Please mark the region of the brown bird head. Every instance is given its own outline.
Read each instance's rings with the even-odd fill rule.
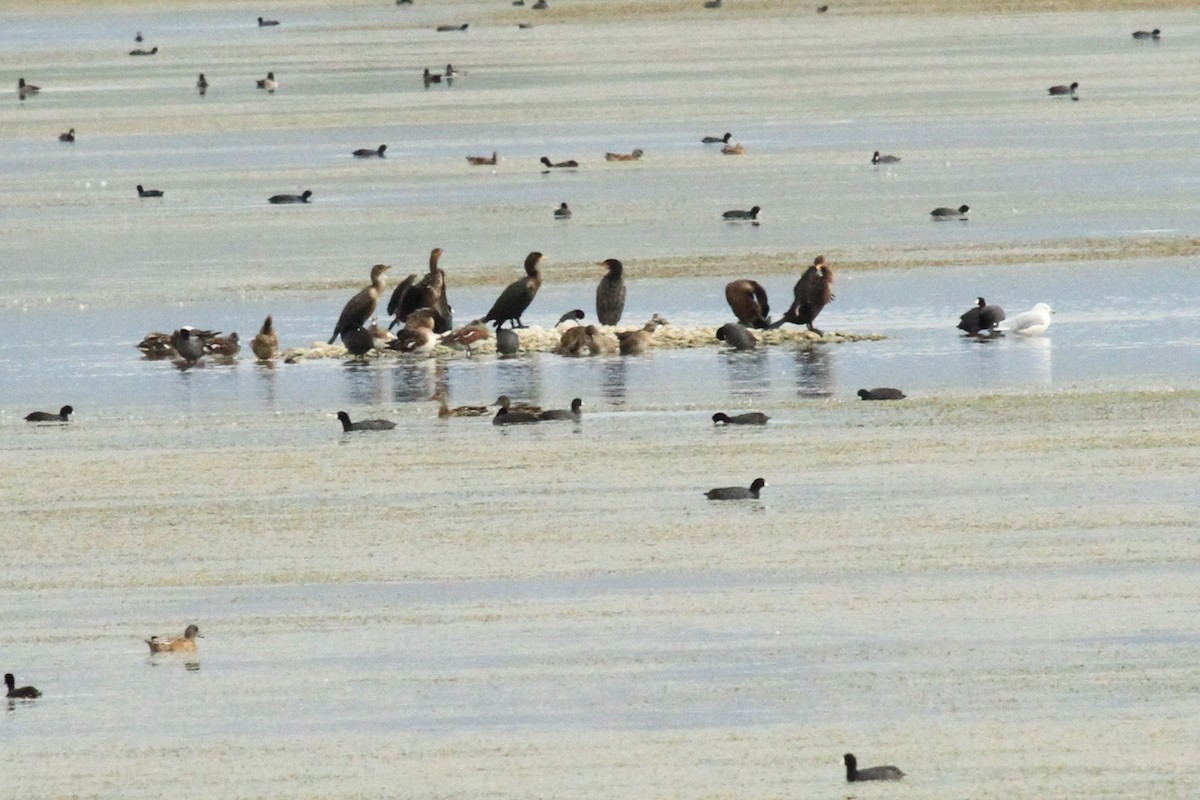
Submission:
[[[623,263],[619,260],[610,258],[598,263],[602,266],[606,267],[607,271],[607,276],[613,279],[621,278],[623,271]]]
[[[442,248],[433,248],[430,254],[429,263],[429,273],[435,273],[438,267],[438,262],[443,252]]]
[[[533,276],[537,274],[540,262],[543,258],[543,254],[535,251],[529,254],[525,261],[525,270],[528,275]]]

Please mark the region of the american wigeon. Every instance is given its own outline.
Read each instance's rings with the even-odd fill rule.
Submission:
[[[198,648],[195,640],[202,637],[199,632],[198,626],[194,624],[189,624],[181,637],[154,636],[144,640],[149,647],[151,653],[174,652],[196,652]]]
[[[619,350],[622,355],[638,355],[643,353],[649,346],[653,338],[653,334],[659,326],[668,324],[666,319],[655,313],[652,318],[641,328],[631,331],[623,331],[616,334],[619,344]]]

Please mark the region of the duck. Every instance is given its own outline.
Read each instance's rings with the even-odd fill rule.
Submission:
[[[709,144],[714,144],[718,143],[723,144],[728,144],[733,134],[727,132],[722,136],[718,137],[714,136],[704,136],[701,140],[702,143]]]
[[[32,686],[24,686],[19,688],[15,686],[15,676],[11,673],[6,673],[4,678],[7,689],[6,698],[11,699],[35,699],[42,696],[41,691]]]
[[[725,155],[741,155],[745,153],[745,149],[743,145],[739,143],[736,143],[731,145],[727,144],[721,148],[721,153]]]
[[[26,422],[60,422],[65,423],[69,421],[69,416],[75,411],[71,405],[63,405],[58,413],[39,411],[32,412],[23,417]]]
[[[278,352],[279,343],[277,334],[274,329],[272,315],[267,315],[259,331],[251,342],[251,348],[257,358],[261,361],[271,360]]]
[[[193,364],[199,361],[205,353],[205,342],[217,334],[209,331],[199,331],[189,326],[185,326],[171,333],[171,346],[184,362],[188,364]]]
[[[164,358],[175,354],[174,348],[171,342],[172,334],[163,332],[150,332],[135,346],[142,352],[145,357],[152,359]]]
[[[384,158],[387,145],[382,143],[377,149],[362,148],[354,150],[352,154],[355,157],[363,158],[374,157]]]
[[[58,141],[66,143],[73,143],[76,141],[75,128],[71,128],[67,132],[61,133],[58,137]]]
[[[723,219],[728,220],[757,220],[758,215],[761,210],[760,206],[756,205],[747,210],[738,209],[730,210],[723,212]]]
[[[142,49],[140,48],[129,51],[129,56],[152,56],[156,55],[158,51],[158,47],[156,46],[148,50]]]
[[[856,393],[863,401],[887,401],[904,399],[906,396],[901,390],[889,387],[877,387],[872,389],[861,389]]]
[[[1043,302],[1037,304],[1031,309],[1004,321],[998,326],[998,330],[1010,332],[1026,336],[1033,336],[1042,334],[1047,330],[1051,323],[1054,312],[1049,304]]]
[[[824,256],[817,256],[814,260],[813,265],[807,268],[795,285],[793,291],[794,297],[793,302],[781,319],[769,327],[777,328],[786,323],[806,325],[809,331],[823,336],[823,331],[816,328],[813,323],[824,307],[834,299],[833,288],[834,274],[827,264]]]
[[[442,336],[440,343],[449,347],[465,351],[468,357],[473,357],[472,345],[492,338],[492,332],[482,321],[474,321],[468,325],[461,327]]]
[[[396,423],[392,421],[383,419],[376,419],[362,420],[355,422],[351,422],[349,415],[343,411],[339,411],[336,416],[341,423],[343,428],[343,433],[347,433],[353,431],[372,431],[391,430],[396,427]]]
[[[1052,96],[1066,96],[1075,97],[1079,84],[1078,82],[1073,82],[1069,85],[1056,85],[1049,87],[1048,94]]]
[[[421,308],[411,313],[405,320],[405,327],[396,335],[395,339],[387,344],[387,348],[403,353],[418,355],[425,355],[433,352],[442,337],[434,331],[435,321],[435,315],[429,308]]]
[[[666,319],[655,313],[652,318],[641,328],[630,331],[624,331],[616,333],[619,343],[619,350],[622,355],[638,355],[643,353],[649,346],[655,332],[659,326],[668,324]]]
[[[560,420],[579,421],[581,418],[582,399],[577,397],[572,400],[571,405],[569,410],[557,409],[549,410],[538,413],[538,419],[542,421],[553,421]]]
[[[505,321],[509,321],[514,328],[528,327],[519,319],[532,302],[541,286],[542,277],[538,266],[544,257],[542,253],[534,251],[527,256],[524,267],[527,276],[514,282],[506,287],[482,320],[483,322],[493,321],[496,329],[500,328]]]
[[[758,343],[753,334],[743,325],[739,323],[726,323],[718,328],[715,333],[716,340],[725,342],[734,349],[740,351],[754,350]]]
[[[817,14],[821,14],[826,13],[829,9],[829,4],[821,4],[816,7]]]
[[[439,83],[443,80],[441,74],[432,73],[428,68],[425,68],[423,74],[423,81],[426,87],[433,83]]]
[[[976,305],[961,315],[957,327],[969,336],[994,333],[999,323],[1005,319],[1005,313],[1001,307],[987,304],[986,300],[982,297],[978,297]]]
[[[377,318],[373,317],[365,327],[366,330],[371,337],[372,346],[376,351],[381,352],[389,347],[390,343],[398,337],[389,330],[379,326]]]
[[[759,499],[761,490],[767,486],[766,481],[760,477],[754,480],[749,487],[722,487],[711,489],[704,493],[709,500],[717,500],[721,501],[732,500]]]
[[[1150,31],[1141,30],[1133,32],[1132,38],[1140,40],[1152,39],[1153,40],[1159,40],[1161,32],[1157,28]]]
[[[482,156],[467,156],[466,159],[470,165],[476,166],[495,165],[498,163],[498,155],[496,151],[494,151],[490,157]]]
[[[171,637],[154,635],[144,640],[149,647],[151,653],[174,652],[196,652],[198,648],[195,639],[204,637],[199,633],[198,625],[189,624],[181,637]]]
[[[332,334],[327,343],[332,344],[343,331],[361,327],[373,314],[384,287],[383,275],[391,266],[383,264],[376,264],[371,268],[369,285],[358,292],[344,305]]]
[[[440,25],[436,27],[436,32],[443,32],[466,31],[469,25],[465,23],[460,25]]]
[[[607,270],[598,283],[595,296],[597,319],[603,325],[617,325],[622,316],[627,294],[626,287],[623,281],[623,263],[618,259],[610,258],[598,263]],[[578,319],[582,319],[584,313],[577,309],[579,315]],[[565,319],[561,318],[558,322],[562,323]]]
[[[290,194],[282,194],[274,195],[268,198],[269,204],[310,204],[313,193],[311,190],[305,190],[300,195]]]
[[[208,82],[203,72],[199,74],[196,86],[200,95],[204,96],[208,88]]]
[[[597,356],[612,355],[618,352],[620,344],[616,336],[593,325],[586,325],[584,329],[585,343],[590,355]]]
[[[492,422],[493,425],[529,424],[536,423],[540,421],[537,415],[532,413],[519,411],[511,411],[505,408],[500,408],[493,417]]]
[[[434,318],[433,332],[440,334],[449,332],[453,325],[453,311],[446,294],[446,278],[444,270],[440,266],[440,259],[444,251],[439,246],[430,250],[427,272],[422,276],[411,274],[398,284],[390,297],[387,307],[387,313],[394,316],[389,329],[405,322],[412,312],[424,308],[433,312]]]
[[[873,165],[897,163],[901,161],[900,157],[892,155],[881,155],[880,151],[876,150],[873,154],[871,161]]]
[[[529,413],[535,415],[540,414],[543,410],[540,406],[524,402],[513,402],[507,394],[501,394],[493,404],[508,411],[513,412]]]
[[[273,71],[269,71],[265,78],[256,80],[256,88],[260,89],[264,89],[269,93],[273,94],[280,84],[275,77]]]
[[[561,355],[573,357],[585,355],[589,349],[589,337],[586,326],[579,325],[565,329],[561,334],[559,343],[555,351]]]
[[[262,17],[258,17],[257,20],[258,27],[266,27],[277,26],[281,23],[277,20],[265,19]]]
[[[537,10],[544,10],[548,9],[548,4],[547,0],[536,0],[531,7],[532,9]]]
[[[722,0],[704,0],[703,7],[707,9],[718,9],[722,7]]]
[[[940,207],[933,209],[930,213],[934,220],[940,221],[956,219],[961,220],[966,220],[966,216],[970,209],[969,205],[964,204],[956,209],[948,207]]]
[[[636,148],[627,154],[612,152],[606,152],[605,157],[606,161],[617,161],[622,162],[639,160],[643,156],[644,152],[641,148]]]
[[[147,190],[140,184],[136,186],[139,198],[157,198],[164,197],[164,192],[161,190],[153,189]]]
[[[483,416],[490,413],[490,409],[486,406],[460,406],[452,408],[448,406],[448,396],[445,387],[439,387],[430,400],[439,402],[438,419],[447,419],[453,417],[470,417]]]
[[[41,91],[40,87],[32,84],[27,84],[23,77],[18,79],[18,87],[17,89],[20,100],[23,100],[30,96],[37,94]]]
[[[554,217],[557,219],[570,219],[573,213],[566,202],[562,202],[559,207],[554,210]]]
[[[444,72],[445,77],[449,80],[465,75],[466,73],[453,67],[452,64],[447,63]]]
[[[846,768],[847,782],[853,782],[887,780],[900,780],[906,774],[894,766],[880,766],[858,770],[856,758],[853,754],[846,753],[843,757]]]
[[[712,420],[715,425],[721,424],[730,425],[766,425],[769,420],[769,416],[761,412],[748,412],[731,416],[723,412],[718,412],[712,415]]]
[[[204,341],[204,347],[205,353],[215,355],[231,357],[237,354],[240,350],[240,344],[239,337],[236,331],[226,336],[214,336]]]
[[[516,332],[510,329],[497,329],[495,332],[496,344],[496,352],[502,356],[509,356],[517,354],[520,350],[520,339]]]
[[[551,162],[545,155],[539,160],[546,168],[564,168],[571,169],[579,167],[577,160],[569,160],[558,162]]]
[[[756,281],[748,279],[740,279],[729,282],[725,288],[726,300],[738,321],[745,326],[756,328],[766,328],[770,327],[769,304],[767,294],[763,286]]]

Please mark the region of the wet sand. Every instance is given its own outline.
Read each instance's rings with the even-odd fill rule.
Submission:
[[[900,791],[914,797],[1189,797],[1199,786],[1189,763],[1200,720],[1192,670],[1200,643],[1194,589],[1200,553],[1194,534],[1198,393],[1058,392],[982,398],[801,402],[771,408],[767,429],[714,429],[705,410],[586,409],[583,422],[498,430],[485,419],[438,422],[429,408],[363,409],[354,416],[396,418],[396,431],[342,435],[330,414],[146,416],[8,434],[0,474],[7,487],[0,547],[17,556],[6,569],[6,660],[47,694],[4,715],[10,760],[39,768],[6,771],[5,796],[150,795],[181,771],[239,767],[188,784],[187,796],[356,797],[380,792],[405,796],[845,796],[840,753],[901,765],[910,774]],[[148,659],[140,638],[193,622],[205,633],[195,673],[179,659]],[[763,475],[770,483],[761,502],[711,504],[700,492]]]

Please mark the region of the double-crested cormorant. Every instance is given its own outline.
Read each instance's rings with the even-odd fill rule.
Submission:
[[[73,407],[69,405],[64,405],[58,413],[38,411],[32,412],[25,416],[24,420],[28,422],[68,422],[70,414],[74,411]]]
[[[755,479],[749,487],[726,487],[714,488],[704,493],[709,500],[730,500],[759,499],[759,492],[768,485],[762,477]]]
[[[722,216],[727,220],[756,220],[761,208],[755,204],[750,210],[737,209],[725,211]]]
[[[272,359],[278,352],[279,343],[277,335],[274,329],[272,316],[268,315],[265,319],[258,333],[254,338],[251,344],[251,348],[258,359],[264,361]]]
[[[486,315],[481,320],[485,322],[493,321],[498,330],[506,320],[512,322],[511,327],[528,327],[521,322],[521,317],[535,297],[542,283],[542,278],[539,268],[539,264],[543,257],[542,253],[534,251],[529,254],[525,261],[526,277],[513,282],[505,288]]]
[[[745,425],[766,425],[769,420],[768,416],[761,412],[748,412],[731,416],[728,415],[723,412],[717,412],[711,417],[714,425],[720,424]]]
[[[574,398],[571,403],[570,410],[555,409],[543,411],[537,414],[539,420],[543,421],[564,420],[579,421],[581,418],[582,399],[578,398]]]
[[[960,320],[957,327],[965,333],[972,336],[982,333],[991,333],[995,331],[1000,322],[1005,319],[1005,313],[1001,307],[993,305],[988,305],[983,297],[977,297],[977,305],[960,316]]]
[[[387,306],[387,312],[395,317],[388,329],[405,322],[411,313],[419,309],[426,308],[433,312],[434,317],[433,332],[440,334],[450,331],[452,327],[452,309],[446,295],[446,280],[444,271],[439,267],[439,261],[443,252],[441,248],[433,248],[430,253],[427,273],[423,276],[412,274],[399,284],[393,292]]]
[[[640,148],[636,148],[627,154],[612,152],[606,152],[605,157],[606,161],[635,161],[639,160],[645,152]]]
[[[171,339],[171,345],[179,356],[188,364],[192,364],[200,360],[205,353],[205,341],[215,335],[211,332],[197,330],[189,326],[185,326],[173,332]]]
[[[273,71],[269,71],[265,79],[256,79],[256,88],[260,89],[264,89],[268,91],[268,93],[273,93],[278,88],[279,84],[278,80],[275,77]]]
[[[718,340],[724,341],[736,350],[745,351],[752,350],[757,347],[757,340],[751,332],[743,325],[739,323],[726,323],[718,328],[715,335]]]
[[[871,161],[872,165],[897,163],[902,159],[900,157],[892,155],[881,155],[880,151],[874,151],[874,153]]]
[[[496,165],[498,161],[498,156],[496,151],[494,151],[490,157],[482,156],[467,156],[466,158],[470,165],[480,166],[487,165]]]
[[[652,318],[642,328],[631,331],[625,331],[616,333],[619,343],[619,350],[622,355],[637,355],[643,353],[649,345],[658,326],[668,324],[666,319],[655,313]]]
[[[540,161],[546,168],[576,168],[579,166],[577,161],[573,160],[569,160],[565,161],[552,163],[547,157],[543,156]]]
[[[292,194],[280,194],[269,197],[268,202],[272,204],[305,204],[310,203],[313,192],[310,190],[305,190],[302,194],[298,195]]]
[[[904,399],[906,396],[901,390],[889,387],[878,387],[871,389],[860,389],[857,393],[860,398],[865,401],[883,401]]]
[[[330,338],[327,344],[332,344],[343,331],[362,327],[374,312],[379,298],[384,288],[383,273],[390,269],[389,265],[377,264],[372,267],[370,274],[370,284],[355,295],[346,303],[341,313]]]
[[[822,331],[814,327],[814,321],[824,307],[834,299],[833,291],[834,275],[826,263],[824,256],[819,256],[814,259],[813,265],[808,267],[794,286],[794,299],[792,304],[779,320],[770,327],[775,328],[785,323],[801,324],[806,325],[808,330],[823,336]]]
[[[999,325],[998,329],[1028,336],[1038,335],[1044,332],[1051,324],[1051,315],[1055,312],[1047,303],[1038,303],[1031,309],[1006,320]]]
[[[491,410],[486,406],[460,406],[452,408],[448,406],[448,396],[445,387],[439,387],[430,399],[439,403],[438,417],[443,420],[452,417],[470,417],[487,415]]]
[[[1073,82],[1069,85],[1056,85],[1049,87],[1048,94],[1052,96],[1069,96],[1074,97],[1079,86],[1079,82]]]
[[[160,636],[156,635],[144,640],[149,647],[151,653],[170,652],[197,652],[196,638],[204,638],[199,632],[198,626],[194,624],[189,624],[181,637]]]
[[[148,190],[139,184],[136,188],[138,193],[139,198],[150,198],[163,197],[165,193],[161,190],[152,189]]]
[[[73,143],[76,141],[75,130],[74,128],[70,128],[67,132],[61,133],[58,138],[59,142],[69,143]]]
[[[4,678],[7,689],[6,698],[11,699],[35,699],[43,695],[39,690],[32,686],[16,687],[14,674],[6,673]]]
[[[904,777],[905,773],[893,765],[867,768],[861,770],[857,768],[857,761],[853,754],[848,753],[843,756],[846,769],[847,781],[852,782],[886,780],[898,780]]]
[[[387,144],[381,144],[377,149],[363,148],[357,149],[353,151],[352,155],[360,158],[377,157],[381,158],[385,157],[385,152],[387,148]]]
[[[726,144],[730,141],[732,134],[727,131],[723,136],[719,137],[711,136],[704,136],[701,140],[702,143],[710,144],[715,143]]]
[[[626,299],[626,289],[623,279],[623,263],[619,260],[611,258],[599,263],[607,269],[605,275],[599,281],[596,291],[596,311],[599,322],[604,325],[614,325],[618,324],[622,315]]]
[[[943,207],[936,208],[929,213],[936,220],[966,219],[966,216],[970,209],[968,205],[964,204],[957,208]]]
[[[766,328],[770,326],[769,303],[765,289],[756,281],[748,279],[741,279],[729,282],[725,288],[726,300],[739,322],[747,326],[757,328]]]
[[[396,423],[388,420],[381,419],[361,420],[357,422],[351,422],[349,415],[343,411],[338,411],[337,416],[343,427],[343,432],[375,430],[390,430],[396,428]]]

